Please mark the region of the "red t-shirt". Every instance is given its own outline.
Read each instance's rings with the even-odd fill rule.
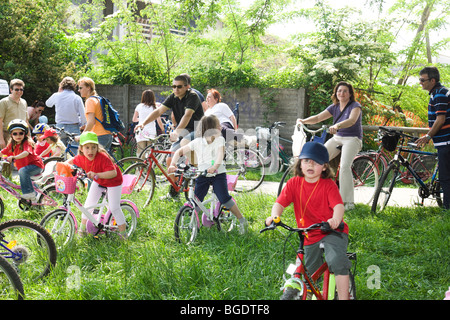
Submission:
[[[105,172],[113,170],[116,170],[117,176],[111,179],[99,179],[95,180],[98,184],[104,187],[113,187],[117,186],[122,185],[122,174],[118,166],[114,164],[107,154],[98,151],[93,161],[88,160],[88,158],[83,155],[78,155],[74,157],[73,162],[75,165],[83,169],[87,173],[92,171],[96,173]]]
[[[8,156],[16,156],[20,154],[25,151],[26,151],[30,154],[26,157],[21,159],[15,159],[14,161],[16,166],[18,170],[26,166],[31,165],[35,165],[43,169],[44,169],[44,165],[42,159],[36,155],[34,150],[32,146],[31,146],[26,139],[23,143],[23,148],[19,145],[15,146],[14,153],[12,150],[12,145],[10,142],[1,152],[2,154]]]
[[[48,142],[44,142],[46,143],[42,145],[38,141],[35,146],[35,152],[38,156],[39,155],[46,150],[49,146]],[[51,152],[50,152],[43,156],[43,158],[46,158],[50,156],[51,154]]]
[[[320,179],[316,187],[316,183],[308,183],[303,177],[297,176],[289,179],[276,201],[278,203],[285,208],[293,203],[298,228],[307,227],[315,223],[326,221],[333,217],[333,208],[337,205],[343,203],[339,190],[335,182],[330,179]],[[319,230],[308,231],[308,236],[305,240],[305,245],[312,244],[327,236]],[[348,234],[348,227],[346,223],[343,232]],[[304,210],[303,219],[304,225],[301,224],[302,214]],[[300,202],[300,194],[302,198]]]

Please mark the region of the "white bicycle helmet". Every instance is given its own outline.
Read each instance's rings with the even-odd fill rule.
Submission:
[[[34,128],[32,132],[34,134],[44,134],[44,132],[50,127],[47,124],[43,123],[38,123]]]
[[[15,119],[9,122],[7,130],[11,133],[13,129],[20,129],[26,132],[28,131],[28,127],[27,122],[21,119]]]

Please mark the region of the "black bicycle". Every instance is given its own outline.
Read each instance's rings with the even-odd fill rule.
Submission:
[[[438,177],[438,166],[437,161],[431,178],[427,176],[422,179],[423,175],[415,170],[415,168],[402,153],[410,154],[425,155],[437,157],[437,153],[422,151],[415,149],[414,141],[418,138],[405,134],[398,130],[384,128],[382,129],[390,132],[392,137],[397,141],[399,146],[396,153],[383,174],[380,179],[377,188],[375,192],[371,210],[373,212],[381,211],[385,209],[390,199],[396,199],[392,196],[394,192],[401,198],[400,191],[394,189],[402,183],[402,172],[408,171],[415,180],[419,186],[418,191],[418,195],[421,200],[421,205],[424,205],[424,200],[430,197],[436,201],[439,206],[442,206],[442,192]]]

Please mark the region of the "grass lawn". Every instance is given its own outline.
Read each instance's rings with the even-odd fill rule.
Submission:
[[[23,279],[27,300],[109,300],[113,299],[214,300],[278,300],[281,294],[283,267],[283,247],[284,235],[277,231],[260,234],[264,219],[268,216],[276,197],[267,195],[244,194],[234,197],[249,222],[249,233],[242,236],[236,231],[226,234],[213,229],[202,228],[195,244],[187,247],[176,242],[173,233],[173,225],[176,213],[183,202],[162,202],[158,200],[165,190],[157,190],[150,206],[141,210],[137,233],[126,242],[112,239],[77,238],[71,245],[59,251],[57,266],[45,280],[34,283],[28,279]],[[346,213],[345,219],[350,226],[350,242],[349,251],[357,252],[356,278],[357,298],[363,300],[442,300],[450,285],[450,214],[437,208],[389,208],[380,214],[372,215],[367,205],[357,205],[355,210]],[[4,219],[23,218],[39,222],[42,214],[35,212],[20,212],[17,208],[15,199],[3,193],[6,210]],[[294,224],[293,211],[291,206],[284,212],[284,222]],[[293,259],[296,253],[292,252],[289,257]]]

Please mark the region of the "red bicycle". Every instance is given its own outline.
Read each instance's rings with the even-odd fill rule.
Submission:
[[[293,228],[283,223],[279,217],[275,217],[271,225],[266,227],[259,232],[262,233],[268,230],[273,230],[277,227],[282,227],[289,231],[285,241],[283,253],[285,254],[284,261],[286,257],[286,245],[290,243],[289,239],[292,234],[297,233],[300,241],[297,251],[297,256],[296,265],[290,264],[286,272],[292,276],[285,281],[281,300],[307,300],[311,299],[324,300],[333,300],[338,298],[335,284],[334,275],[329,270],[326,261],[311,275],[304,265],[303,261],[304,253],[304,241],[305,235],[310,231],[319,229],[323,232],[328,233],[334,232],[340,235],[340,232],[332,229],[327,222],[316,223],[306,228]],[[354,273],[350,269],[349,278],[349,300],[356,300],[356,291],[354,277]],[[350,260],[355,262],[354,268],[356,268],[356,253],[347,253]],[[322,278],[322,290],[319,284]]]

